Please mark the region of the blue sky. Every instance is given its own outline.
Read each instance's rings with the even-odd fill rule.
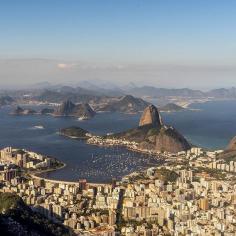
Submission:
[[[0,2],[0,60],[15,59],[25,59],[36,58],[66,61],[82,61],[88,63],[97,63],[157,65],[165,65],[198,66],[223,67],[232,73],[236,66],[236,1],[232,0],[125,0],[43,0],[36,1],[30,0],[10,0]]]

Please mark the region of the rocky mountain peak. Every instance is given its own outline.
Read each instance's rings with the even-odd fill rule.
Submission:
[[[63,115],[67,115],[72,112],[75,107],[75,104],[70,101],[71,100],[67,100],[63,102],[59,110],[60,110],[60,111]]]
[[[72,116],[87,119],[91,118],[96,114],[94,110],[92,109],[88,103],[75,104],[69,100],[64,101],[66,102],[61,103],[63,104],[54,112],[54,115],[59,116]]]
[[[150,105],[144,110],[139,123],[139,126],[149,125],[150,124],[156,127],[162,127],[163,125],[162,119],[158,110],[154,105]]]

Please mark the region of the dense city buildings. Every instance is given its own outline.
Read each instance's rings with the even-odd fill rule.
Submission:
[[[217,159],[217,155],[223,151],[207,152],[199,148],[193,148],[189,151],[176,154],[165,154],[166,162],[163,166],[149,168],[140,172],[134,172],[118,181],[113,180],[111,184],[92,184],[83,179],[76,182],[66,182],[46,179],[30,174],[26,175],[23,167],[38,168],[29,166],[33,159],[44,163],[48,158],[35,153],[10,148],[1,149],[1,172],[2,192],[13,192],[20,196],[33,210],[42,214],[55,222],[63,224],[73,230],[77,235],[124,235],[128,236],[145,235],[221,235],[234,236],[236,229],[236,183],[234,162],[225,163],[221,160]]]

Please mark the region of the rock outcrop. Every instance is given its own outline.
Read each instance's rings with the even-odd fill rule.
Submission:
[[[185,151],[191,148],[191,146],[188,142],[177,130],[172,127],[169,127],[163,124],[162,119],[156,107],[150,104],[144,111],[141,117],[138,127],[129,130],[124,132],[111,135],[116,138],[121,138],[130,141],[134,141],[138,144],[141,149],[156,150],[156,151],[165,152],[176,153],[181,151]]]
[[[177,130],[172,127],[163,127],[163,130],[161,130],[160,134],[156,136],[156,144],[155,149],[161,151],[166,151],[172,153],[176,153],[178,152],[187,150],[191,148],[189,143],[188,142]]]
[[[73,103],[69,100],[68,100],[64,102],[63,102],[61,106],[55,111],[54,115],[59,116],[72,116],[81,118],[85,119],[89,119],[93,117],[96,113],[95,112],[90,106],[88,103],[79,104],[75,104]]]
[[[150,105],[144,110],[139,123],[139,126],[150,125],[154,126],[155,127],[159,127],[159,128],[163,125],[161,117],[157,108],[153,105]]]
[[[71,115],[74,111],[76,105],[69,100],[67,100],[61,104],[59,108],[55,111],[55,115],[62,116],[67,116]]]

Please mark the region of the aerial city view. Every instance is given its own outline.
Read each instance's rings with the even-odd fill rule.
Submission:
[[[1,0],[0,6],[0,234],[4,236],[195,236],[236,236],[236,5],[236,1],[230,0],[175,0],[69,0],[42,0],[38,1],[26,0]]]

